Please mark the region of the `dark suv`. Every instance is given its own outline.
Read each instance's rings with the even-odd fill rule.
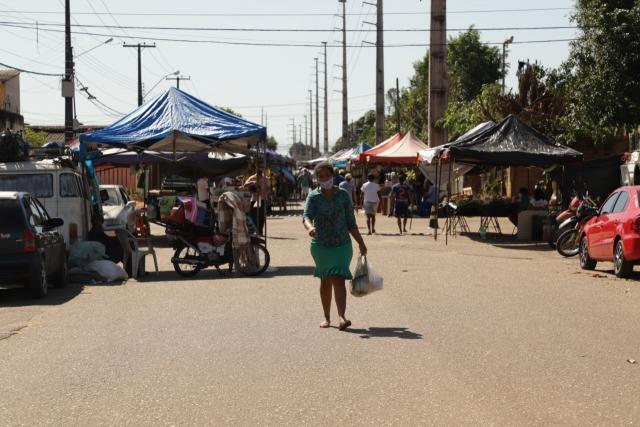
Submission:
[[[62,287],[67,285],[67,258],[64,238],[56,229],[64,224],[61,218],[50,218],[42,204],[34,197],[27,193],[19,192],[0,192],[0,283],[24,284],[30,294],[34,297],[46,297],[49,279],[57,286]]]

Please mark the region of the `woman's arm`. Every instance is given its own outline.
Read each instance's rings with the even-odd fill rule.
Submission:
[[[356,225],[356,227],[351,228],[349,231],[358,244],[359,246],[360,253],[363,257],[367,255],[367,248],[359,230]]]
[[[362,256],[365,256],[367,252],[366,246],[357,226],[352,203],[350,199],[346,199],[348,203],[345,203],[345,212],[347,225],[349,232],[353,237],[359,245],[359,249]]]
[[[315,211],[313,203],[311,197],[308,197],[305,204],[303,215],[303,225],[311,237],[316,237],[316,230],[313,224],[313,220]]]

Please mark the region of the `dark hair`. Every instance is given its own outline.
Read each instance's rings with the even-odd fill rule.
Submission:
[[[334,170],[333,166],[328,162],[324,161],[319,163],[315,166],[314,170],[316,174],[317,175],[319,171],[324,170],[329,171],[333,176],[334,174]]]
[[[519,192],[524,195],[527,196],[528,196],[529,192],[528,189],[523,187],[524,188],[520,188]]]
[[[400,183],[404,183],[406,179],[406,178],[404,174],[400,174],[398,177],[398,179]]]
[[[369,181],[373,181],[375,179],[375,175],[371,173],[367,175],[367,178]]]
[[[537,187],[534,191],[534,198],[535,200],[539,200],[546,199],[546,198],[542,189],[538,188]]]

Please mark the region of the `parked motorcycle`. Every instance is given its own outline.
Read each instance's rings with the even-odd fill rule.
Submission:
[[[568,230],[573,229],[578,221],[576,212],[585,199],[580,194],[576,194],[572,199],[567,209],[559,213],[556,217],[557,229],[551,234],[549,244],[552,248],[556,248],[559,236]]]
[[[578,207],[576,214],[576,221],[572,228],[566,229],[558,238],[556,244],[556,248],[559,254],[565,257],[571,257],[577,255],[579,252],[579,239],[583,228],[590,219],[597,214],[597,209],[593,203],[585,201]]]

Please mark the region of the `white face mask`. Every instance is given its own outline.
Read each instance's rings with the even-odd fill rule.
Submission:
[[[331,179],[324,181],[320,181],[318,182],[319,186],[323,189],[331,189],[333,186],[333,179]]]

